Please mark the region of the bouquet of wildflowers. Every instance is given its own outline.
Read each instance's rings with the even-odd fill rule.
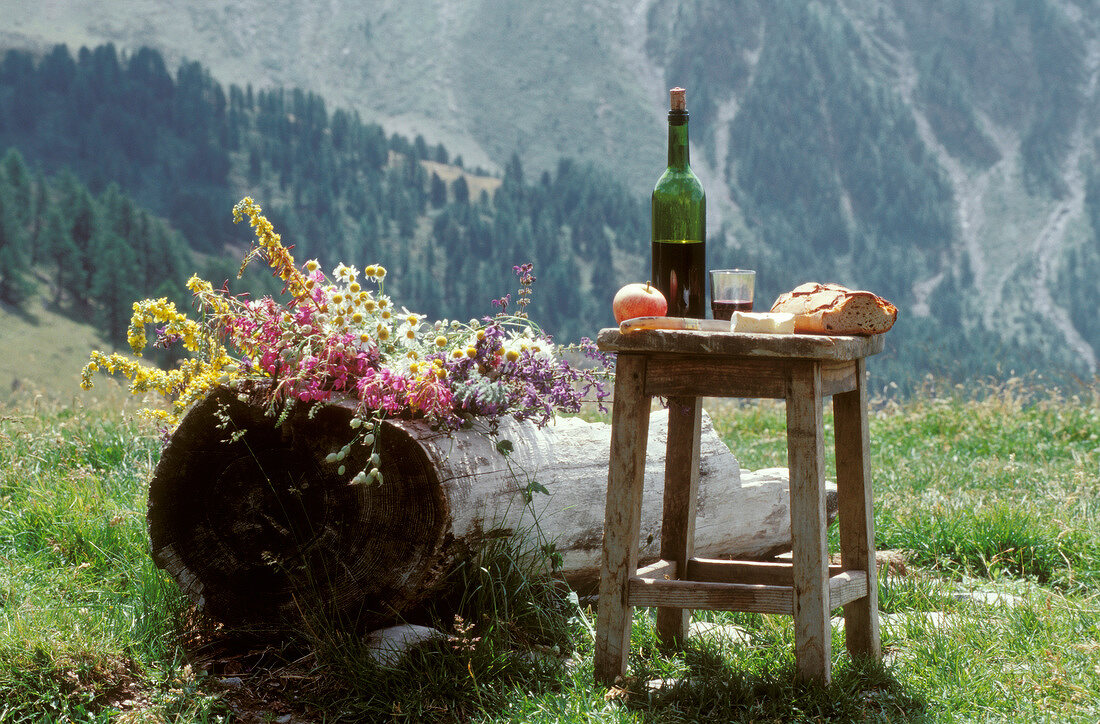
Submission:
[[[295,403],[321,403],[336,398],[356,401],[352,441],[328,458],[338,464],[356,442],[375,447],[382,419],[389,417],[420,417],[447,431],[482,420],[491,428],[504,415],[545,425],[557,411],[575,413],[592,393],[601,404],[607,393],[601,382],[609,375],[609,363],[586,338],[578,347],[597,364],[581,370],[562,358],[560,349],[524,313],[534,280],[530,264],[514,267],[521,281],[517,314],[508,314],[509,296],[494,301],[500,312],[479,322],[430,321],[404,308],[399,311],[384,293],[385,268],[374,264],[361,270],[340,263],[327,278],[314,259],[299,267],[258,205],[246,197],[234,209],[235,222],[248,218],[257,236],[240,269],[261,257],[284,283],[291,300],[284,304],[269,297],[254,299],[232,295],[195,276],[187,282],[202,320],[194,321],[164,298],[136,302],[127,338],[138,358],[148,343],[146,327],[156,328],[155,346],[181,345],[190,356],[168,371],[122,355],[93,352],[82,378],[82,387],[89,389],[96,371],[126,376],[135,395],[154,390],[170,402],[170,408],[143,411],[171,430],[187,410],[218,385],[234,386],[243,400],[266,404],[271,415],[284,416]],[[380,481],[377,452],[368,470],[358,471],[352,482]]]

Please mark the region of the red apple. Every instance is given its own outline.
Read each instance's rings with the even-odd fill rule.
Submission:
[[[612,304],[612,310],[617,324],[627,319],[644,316],[664,316],[667,311],[667,301],[661,292],[647,281],[646,283],[633,283],[625,285],[615,294]]]

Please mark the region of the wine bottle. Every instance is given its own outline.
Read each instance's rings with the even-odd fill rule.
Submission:
[[[705,271],[705,213],[706,201],[702,184],[689,166],[688,125],[685,91],[682,87],[670,90],[670,110],[668,114],[668,164],[653,190],[651,201],[652,235],[652,282],[664,295],[668,303],[667,316],[706,318]]]

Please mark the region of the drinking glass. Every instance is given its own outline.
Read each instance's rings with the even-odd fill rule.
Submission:
[[[752,270],[736,269],[709,270],[710,282],[710,294],[713,317],[720,320],[730,320],[734,311],[751,312],[753,307],[754,285],[756,272]]]

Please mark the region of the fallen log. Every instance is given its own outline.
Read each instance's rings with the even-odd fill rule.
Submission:
[[[541,429],[532,424],[503,420],[495,439],[471,430],[446,435],[417,420],[387,420],[380,436],[382,485],[349,484],[349,479],[365,465],[369,450],[352,448],[343,476],[324,458],[350,440],[351,403],[297,408],[279,425],[258,406],[240,401],[232,390],[218,389],[188,413],[166,445],[149,487],[148,525],[154,562],[169,572],[193,603],[217,619],[230,624],[293,625],[313,606],[366,626],[386,625],[436,592],[458,550],[490,532],[529,529],[535,514],[541,530],[563,556],[563,572],[568,582],[583,590],[598,580],[611,426],[567,417]],[[765,559],[791,547],[786,468],[745,473],[704,415],[696,540],[697,556]],[[640,544],[642,562],[657,555],[667,411],[657,411],[651,420]],[[503,455],[499,441],[509,440],[512,452]]]

